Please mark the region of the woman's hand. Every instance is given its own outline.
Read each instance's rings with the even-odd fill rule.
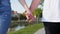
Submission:
[[[25,15],[28,21],[31,22],[35,20],[33,19],[35,19],[30,10],[29,10],[25,12]]]

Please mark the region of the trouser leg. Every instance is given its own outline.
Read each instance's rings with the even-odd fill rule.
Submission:
[[[50,22],[45,22],[43,23],[44,25],[46,34],[60,34],[60,23],[56,23]]]
[[[10,23],[11,21],[11,10],[7,10],[3,11],[0,10],[0,34],[6,34]]]

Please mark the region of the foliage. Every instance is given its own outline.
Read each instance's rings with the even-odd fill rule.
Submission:
[[[22,14],[20,14],[20,20],[26,20],[26,16]]]
[[[9,28],[13,28],[19,25],[20,24],[16,22],[18,21],[13,21],[12,23],[12,20]]]
[[[40,5],[43,6],[44,0],[41,0]]]
[[[12,20],[16,20],[14,21],[18,20],[17,12],[15,15],[14,12],[16,11],[12,10]]]
[[[14,21],[18,20],[18,17],[12,17],[12,20],[16,20]]]
[[[34,10],[33,15],[37,17],[42,15],[42,9],[38,8]]]
[[[39,29],[43,28],[43,27],[42,23],[36,23],[38,24],[29,25],[22,29],[18,31],[14,32],[11,33],[11,32],[8,34],[33,34]]]

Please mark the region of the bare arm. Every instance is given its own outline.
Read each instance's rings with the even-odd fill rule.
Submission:
[[[32,2],[30,7],[28,10],[28,7],[25,1],[26,0],[19,0],[19,1],[25,9],[27,12],[30,8],[31,11],[32,12],[36,7],[37,9],[37,7],[39,4],[41,0],[32,0]]]
[[[18,0],[22,5],[25,9],[27,12],[29,10],[27,5],[25,1],[26,0]]]
[[[32,0],[32,3],[29,9],[26,3],[25,0],[19,0],[19,1],[25,9],[28,12],[26,16],[27,17],[27,19],[30,19],[30,21],[33,21],[34,18],[30,12],[32,12],[38,5],[40,3],[40,0]],[[31,16],[29,17],[29,16]],[[30,10],[29,10],[30,9]],[[29,13],[30,13],[30,14]],[[30,18],[31,18],[31,19]]]
[[[19,1],[21,4],[25,9],[26,10],[25,15],[26,16],[28,21],[30,22],[33,21],[34,17],[28,7],[25,1],[26,0],[19,0]]]
[[[39,3],[42,1],[40,0],[32,0],[31,7],[30,5],[30,10],[33,12],[34,9],[38,7]]]

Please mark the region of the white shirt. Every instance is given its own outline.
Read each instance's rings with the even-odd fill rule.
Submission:
[[[60,22],[60,0],[44,0],[43,13],[42,21],[45,22]]]

